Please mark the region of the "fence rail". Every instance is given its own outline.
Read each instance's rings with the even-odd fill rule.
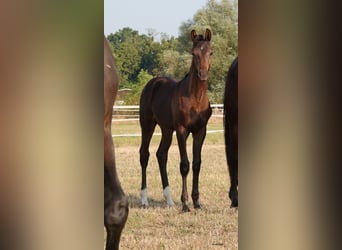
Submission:
[[[114,105],[113,108],[113,113],[112,120],[113,122],[130,121],[134,121],[139,120],[139,105]],[[212,117],[223,117],[223,104],[211,104],[211,107],[213,111]]]
[[[118,123],[122,122],[133,121],[137,122],[139,119],[139,106],[137,105],[114,105],[113,107],[113,111],[112,122]],[[213,104],[211,105],[213,112],[213,113],[211,117],[215,117],[219,118],[223,117],[223,104]],[[140,137],[142,133],[137,133],[132,131],[132,133],[113,134],[112,137]],[[208,134],[213,133],[223,133],[223,130],[208,130],[207,132]],[[160,136],[162,134],[154,132],[155,137],[156,136]]]
[[[138,109],[139,111],[139,105],[114,105],[113,108],[115,110],[130,109]],[[213,108],[223,108],[223,104],[211,104],[210,106]]]

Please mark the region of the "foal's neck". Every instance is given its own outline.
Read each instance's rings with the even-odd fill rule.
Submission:
[[[189,81],[188,80],[189,86],[189,90],[191,98],[192,98],[198,102],[202,102],[208,99],[207,94],[207,87],[208,85],[207,80],[204,80],[204,81],[200,79],[196,71],[194,66],[192,65],[190,69],[190,71],[188,75]]]

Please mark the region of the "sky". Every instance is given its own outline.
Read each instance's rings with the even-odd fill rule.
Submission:
[[[208,0],[104,0],[104,34],[107,35],[125,27],[129,27],[139,32],[139,34],[148,34],[148,29],[152,29],[158,32],[162,32],[168,35],[178,37],[181,23],[193,18],[194,15],[197,11],[205,6]]]

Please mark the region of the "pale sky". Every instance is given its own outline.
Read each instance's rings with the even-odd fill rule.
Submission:
[[[173,36],[178,37],[181,23],[193,18],[193,16],[197,11],[205,6],[208,0],[104,0],[104,34],[107,35],[125,27],[129,27],[140,32],[138,34],[147,34],[149,28],[153,29],[157,32],[162,32]]]

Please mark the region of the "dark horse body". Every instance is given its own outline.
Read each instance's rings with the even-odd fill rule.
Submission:
[[[112,117],[112,111],[117,92],[119,79],[117,75],[111,50],[107,41],[104,37],[104,222],[107,233],[106,250],[119,249],[119,243],[122,230],[126,222],[128,214],[128,202],[120,184],[116,170],[114,148],[111,131]]]
[[[170,193],[166,167],[168,151],[171,144],[173,131],[176,131],[177,138],[180,155],[180,170],[182,177],[182,190],[181,199],[183,207],[183,211],[189,211],[188,202],[187,181],[187,177],[189,170],[189,162],[186,147],[186,143],[189,133],[192,133],[193,139],[193,176],[192,197],[193,203],[195,208],[200,208],[199,200],[198,181],[201,163],[201,151],[204,139],[206,135],[206,126],[212,112],[207,94],[207,88],[208,72],[210,68],[211,60],[211,49],[210,44],[211,36],[211,32],[207,29],[204,37],[195,33],[194,29],[191,33],[193,44],[192,52],[193,56],[190,72],[179,82],[167,77],[158,77],[149,81],[142,92],[140,102],[140,123],[142,131],[142,141],[140,149],[140,161],[142,169],[141,201],[143,206],[147,206],[146,172],[149,156],[149,146],[156,124],[160,126],[162,133],[161,141],[157,152],[157,156],[162,182],[164,196],[167,201],[168,205],[174,205]]]
[[[231,200],[231,207],[238,207],[238,189],[237,191],[238,183],[238,57],[232,63],[229,69],[226,80],[226,84],[224,98],[224,123],[225,133],[226,155],[230,177],[231,186],[229,192],[229,197]]]

